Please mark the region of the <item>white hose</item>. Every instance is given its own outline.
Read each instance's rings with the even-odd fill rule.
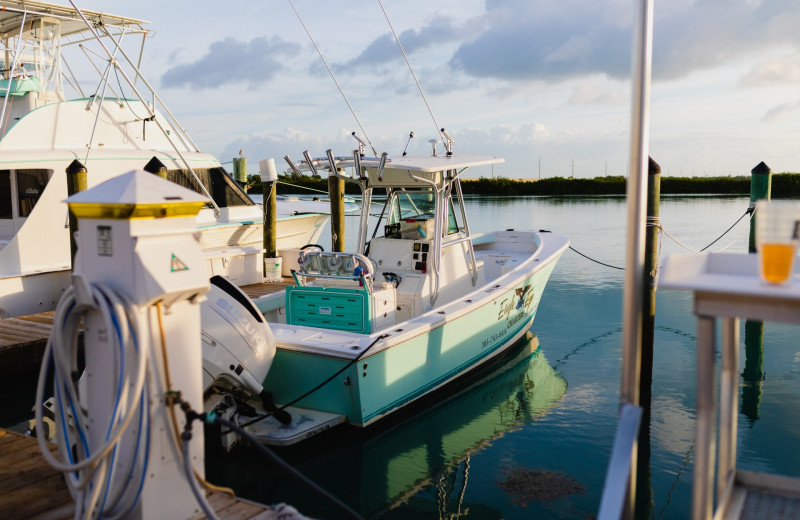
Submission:
[[[51,369],[53,374],[54,408],[59,459],[49,451],[42,432],[37,437],[41,452],[49,464],[65,474],[65,479],[76,504],[75,519],[120,518],[130,513],[137,503],[145,479],[150,441],[149,404],[146,381],[148,355],[138,342],[136,318],[125,298],[100,285],[92,284],[89,288],[92,303],[78,302],[74,288],[68,288],[58,304],[53,327],[44,355],[37,387],[35,413],[36,431],[45,432],[42,420],[45,382]],[[86,398],[82,399],[77,379],[78,367],[78,330],[81,319],[91,313],[99,314],[108,337],[113,366],[109,367],[111,384],[107,390],[112,397],[113,409],[107,424],[97,424],[98,418],[92,418],[91,428],[104,432],[100,446],[89,446],[88,422],[84,409]],[[136,449],[128,460],[116,452],[123,433],[129,432],[134,420],[137,433]],[[87,332],[100,334],[102,330]]]

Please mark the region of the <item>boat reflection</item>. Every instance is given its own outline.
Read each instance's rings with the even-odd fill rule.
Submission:
[[[535,335],[529,332],[504,359],[473,377],[468,385],[441,402],[428,401],[428,409],[381,429],[368,429],[362,434],[349,428],[315,440],[312,445],[282,449],[278,453],[291,462],[304,474],[369,518],[407,517],[410,512],[427,517],[456,518],[469,508],[471,518],[500,518],[500,512],[483,505],[463,503],[469,477],[470,457],[492,442],[551,410],[566,392],[567,383],[548,363]],[[253,455],[250,448],[240,448],[227,455],[215,454],[207,458],[208,479],[215,484],[230,486],[242,497],[265,503],[287,502],[296,506],[304,515],[329,517],[331,511],[315,510],[310,494],[285,475]]]

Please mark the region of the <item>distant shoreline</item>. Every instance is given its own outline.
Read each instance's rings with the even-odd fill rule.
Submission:
[[[625,176],[608,176],[589,179],[574,179],[559,177],[540,179],[519,179],[497,178],[462,179],[463,194],[474,195],[509,196],[547,195],[552,196],[585,195],[624,195],[626,191]],[[733,177],[661,177],[661,195],[750,195],[750,175]],[[327,192],[328,186],[327,176],[317,177],[304,176],[298,180],[289,176],[280,176],[277,188],[277,194],[297,194],[298,187]],[[800,197],[800,173],[781,173],[772,175],[772,197],[777,198],[789,198]],[[250,193],[262,193],[262,188],[260,181],[256,175],[250,188]],[[351,183],[345,183],[346,193],[357,194],[359,189]]]

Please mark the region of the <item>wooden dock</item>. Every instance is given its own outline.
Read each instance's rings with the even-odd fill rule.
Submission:
[[[47,464],[40,452],[37,441],[30,437],[11,431],[0,429],[0,510],[3,519],[12,520],[30,519],[35,520],[68,520],[74,517],[74,504],[62,474]],[[279,516],[270,508],[253,502],[233,497],[224,493],[208,491],[207,497],[210,504],[220,519],[253,520],[276,520]],[[191,520],[201,520],[206,518],[206,514],[200,514]],[[57,451],[56,445],[52,445],[52,451]]]
[[[50,311],[32,315],[10,318],[0,319],[0,378],[15,376],[27,376],[38,372],[47,341],[53,326],[55,311]],[[251,299],[283,290],[288,285],[294,282],[292,278],[284,277],[283,282],[254,284],[240,287]]]

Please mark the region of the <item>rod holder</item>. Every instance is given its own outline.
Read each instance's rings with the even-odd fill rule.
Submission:
[[[284,158],[293,172],[295,178],[299,178],[303,175],[299,169],[293,162],[288,155],[284,157]]]
[[[382,182],[382,176],[387,158],[388,154],[384,151],[381,155],[378,170],[378,180]]]
[[[303,152],[303,155],[313,176],[318,176],[318,173],[314,164],[310,156],[308,151],[307,150]]]

